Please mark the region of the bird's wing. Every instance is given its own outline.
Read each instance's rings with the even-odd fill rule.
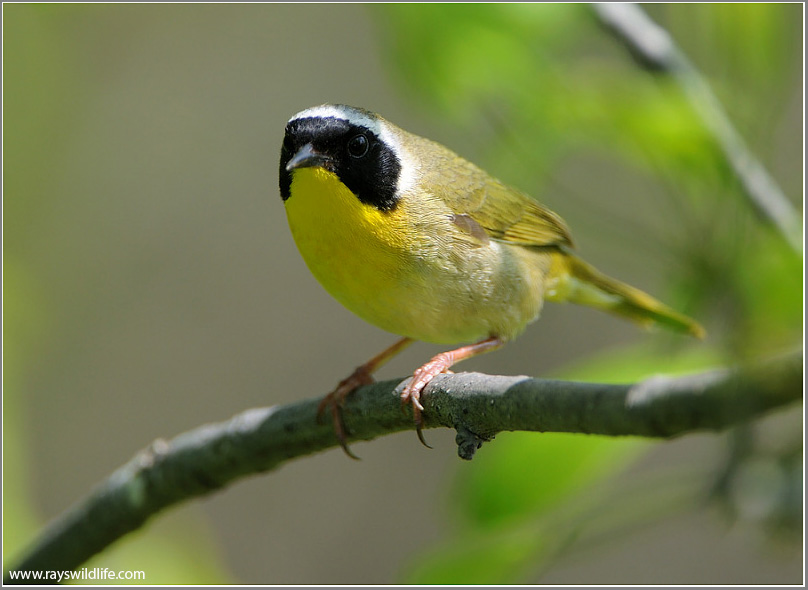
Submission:
[[[573,246],[569,229],[562,218],[526,195],[497,181],[475,166],[463,161],[444,169],[442,186],[450,187],[451,193],[445,201],[456,217],[463,218],[467,216],[482,228],[491,239],[523,246]]]

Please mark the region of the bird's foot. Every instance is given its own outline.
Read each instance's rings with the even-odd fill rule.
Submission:
[[[346,397],[361,386],[372,384],[374,380],[367,365],[361,365],[348,377],[342,380],[335,389],[321,400],[317,409],[317,420],[321,423],[326,409],[330,409],[334,431],[343,450],[348,456],[354,459],[360,459],[348,448],[346,430],[343,415],[343,408]]]
[[[408,404],[412,404],[413,414],[417,436],[422,444],[428,448],[433,448],[426,443],[422,430],[423,428],[423,422],[422,413],[424,409],[420,402],[421,394],[426,386],[438,375],[444,373],[452,373],[449,369],[453,364],[453,360],[448,353],[441,353],[432,358],[429,362],[419,368],[414,372],[413,377],[409,384],[405,387],[401,394],[401,401],[402,409]]]

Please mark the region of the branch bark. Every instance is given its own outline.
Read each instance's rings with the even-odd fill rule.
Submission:
[[[802,253],[802,217],[761,163],[747,147],[741,136],[730,121],[721,104],[700,72],[688,59],[665,29],[659,26],[650,19],[640,6],[630,3],[596,3],[591,6],[600,23],[623,44],[642,67],[672,77],[678,84],[707,129],[711,132],[729,167],[739,182],[741,189],[760,217],[778,230],[796,252]]]
[[[560,432],[667,438],[699,430],[717,430],[756,417],[771,409],[801,400],[803,387],[802,351],[748,368],[715,370],[682,377],[654,377],[635,384],[621,385],[561,381],[468,373],[440,375],[428,386],[423,397],[425,428],[449,427],[457,430],[458,453],[469,460],[480,445],[502,431]],[[316,423],[317,398],[293,404],[248,410],[224,422],[199,427],[168,441],[156,440],[71,509],[52,522],[12,570],[72,570],[164,508],[215,491],[243,477],[274,469],[286,461],[338,446],[331,425]],[[410,413],[402,413],[398,393],[408,380],[393,380],[362,387],[349,397],[344,413],[350,441],[367,440],[414,427]],[[3,583],[13,583],[6,572]]]

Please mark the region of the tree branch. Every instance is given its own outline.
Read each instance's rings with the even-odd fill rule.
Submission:
[[[721,369],[683,377],[655,377],[635,384],[619,385],[494,376],[473,373],[440,375],[428,387],[423,398],[425,426],[456,428],[459,456],[470,460],[476,448],[499,432],[521,430],[600,434],[614,436],[630,435],[665,438],[700,430],[718,430],[801,399],[803,386],[801,351],[746,369]],[[215,491],[245,476],[272,470],[288,460],[324,450],[338,445],[330,424],[317,424],[316,411],[319,398],[287,405],[248,410],[223,423],[202,426],[168,441],[157,440],[114,473],[83,500],[52,522],[12,569],[19,570],[72,570],[167,506]],[[411,413],[402,413],[398,393],[407,381],[392,380],[360,388],[348,399],[344,414],[350,441],[365,440],[413,428]],[[6,572],[3,583],[13,583]]]
[[[639,5],[628,3],[596,3],[591,6],[600,23],[625,45],[637,62],[646,69],[671,76],[678,84],[707,129],[711,132],[728,165],[738,180],[743,192],[758,214],[781,233],[795,251],[802,253],[802,218],[760,161],[754,156],[730,121],[719,101],[702,75],[679,48],[667,32],[651,20]]]

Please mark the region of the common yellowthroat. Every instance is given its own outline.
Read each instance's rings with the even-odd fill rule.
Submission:
[[[544,301],[568,301],[609,311],[644,325],[657,324],[701,338],[705,335],[702,326],[641,291],[602,274],[574,254],[572,238],[565,222],[556,214],[516,189],[509,187],[440,144],[405,131],[371,111],[339,104],[325,104],[299,112],[288,121],[281,151],[279,175],[280,190],[292,235],[309,269],[329,293],[360,318],[404,338],[357,369],[320,403],[319,413],[330,407],[337,436],[345,452],[353,457],[347,445],[341,410],[345,397],[358,386],[372,382],[372,373],[414,340],[444,344],[473,343],[438,355],[416,370],[401,394],[402,405],[412,404],[417,433],[423,444],[421,393],[430,380],[460,361],[500,347],[520,334],[527,325],[538,318]]]

